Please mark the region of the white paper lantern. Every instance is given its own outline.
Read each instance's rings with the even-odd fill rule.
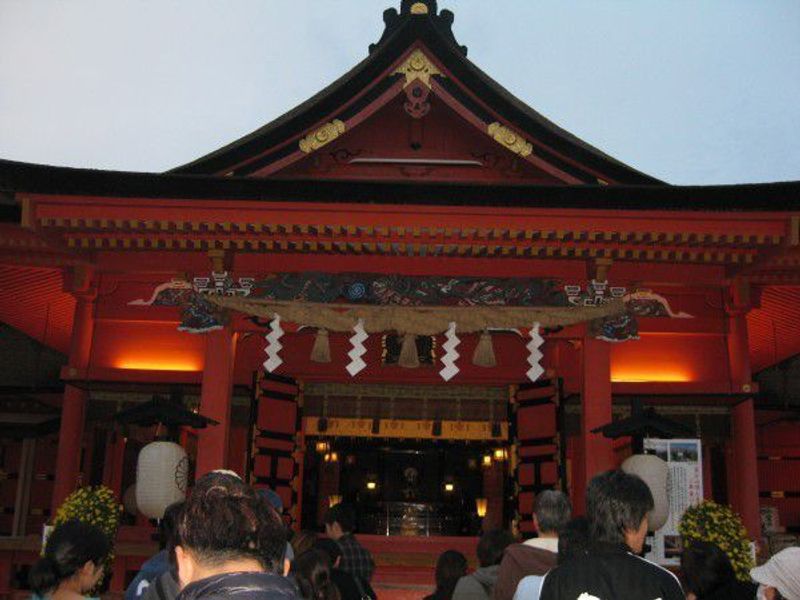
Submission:
[[[185,495],[188,476],[188,458],[185,450],[175,442],[157,441],[149,444],[141,450],[138,458],[136,488],[135,496],[138,510],[146,516],[155,519],[162,519],[165,510],[169,505],[185,499]]]
[[[655,531],[661,528],[667,521],[669,514],[669,502],[667,486],[668,476],[668,465],[664,460],[654,455],[633,455],[624,461],[621,467],[623,471],[639,476],[649,487],[654,500],[654,508],[648,515],[648,531]]]
[[[127,513],[133,516],[137,516],[138,509],[136,501],[136,484],[132,484],[127,488],[123,494],[122,503],[124,508]]]

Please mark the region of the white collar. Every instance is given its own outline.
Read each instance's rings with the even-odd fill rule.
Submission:
[[[539,537],[537,538],[532,538],[523,542],[524,545],[548,551],[554,553],[558,553],[558,537],[552,538]]]

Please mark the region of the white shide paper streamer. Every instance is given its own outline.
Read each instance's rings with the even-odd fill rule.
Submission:
[[[271,373],[280,366],[283,362],[279,355],[280,351],[283,347],[279,340],[283,336],[284,332],[280,325],[281,318],[276,312],[270,324],[270,333],[266,335],[267,346],[265,348],[265,352],[268,358],[263,364],[264,368]]]
[[[348,357],[352,360],[346,367],[349,374],[353,377],[366,367],[366,362],[361,358],[367,351],[364,342],[369,337],[364,328],[363,319],[359,319],[353,329],[355,333],[349,340],[352,345],[352,349],[348,353]]]
[[[534,383],[545,372],[540,363],[543,356],[540,348],[545,341],[540,334],[540,324],[536,321],[530,331],[530,335],[531,339],[526,346],[529,353],[527,361],[531,365],[526,374],[529,379]]]
[[[456,334],[456,322],[451,322],[445,336],[446,340],[442,347],[445,351],[442,360],[444,367],[439,373],[444,380],[448,381],[458,373],[460,369],[454,364],[460,355],[456,350],[461,341]]]

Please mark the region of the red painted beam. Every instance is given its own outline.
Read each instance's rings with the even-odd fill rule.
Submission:
[[[682,395],[705,394],[725,394],[740,393],[732,388],[729,381],[702,381],[698,382],[612,382],[612,394],[617,395]]]
[[[378,205],[348,204],[345,199],[337,205],[313,203],[263,201],[126,198],[88,196],[37,195],[30,195],[34,219],[77,219],[76,230],[81,228],[80,220],[116,220],[197,222],[202,224],[241,223],[269,225],[297,223],[324,227],[328,225],[360,227],[399,226],[413,227],[495,229],[574,230],[637,232],[745,234],[784,237],[787,230],[787,215],[766,212],[724,213],[705,211],[648,211],[557,209],[400,205]]]
[[[61,373],[61,379],[68,382],[72,382],[77,386],[94,382],[159,383],[194,384],[200,384],[202,372],[198,371],[139,370],[135,369],[121,369],[97,367],[92,367],[85,369],[73,369],[69,367],[63,367]]]

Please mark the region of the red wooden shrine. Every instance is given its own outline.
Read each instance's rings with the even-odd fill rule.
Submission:
[[[525,105],[469,61],[452,33],[453,15],[432,1],[404,1],[384,14],[385,31],[364,60],[313,98],[258,130],[193,162],[162,174],[103,171],[0,161],[0,320],[66,355],[63,396],[47,400],[60,411],[60,433],[41,437],[34,450],[9,440],[2,469],[12,473],[26,451],[33,491],[25,507],[27,524],[13,533],[38,534],[38,527],[79,483],[102,482],[121,494],[131,481],[136,433],[113,428],[109,417],[118,406],[176,390],[197,399],[199,412],[220,425],[182,434],[186,445],[196,449],[196,472],[229,466],[277,489],[295,522],[303,520],[303,480],[310,440],[334,439],[318,423],[329,414],[355,420],[367,413],[345,412],[357,393],[372,402],[377,431],[393,420],[437,421],[436,416],[382,413],[388,403],[377,390],[402,384],[416,392],[453,387],[502,391],[504,439],[487,434],[481,439],[517,453],[505,472],[517,487],[514,507],[504,507],[502,474],[484,473],[489,519],[501,524],[503,511],[516,510],[528,530],[534,493],[543,487],[565,484],[579,507],[587,479],[631,454],[627,440],[609,440],[591,430],[624,414],[633,398],[692,424],[705,445],[707,493],[728,501],[741,513],[752,537],[760,538],[759,504],[774,503],[787,524],[800,526],[800,499],[790,494],[791,476],[760,479],[758,456],[774,449],[759,426],[756,373],[800,352],[800,182],[721,186],[672,186],[633,169],[576,138]],[[285,321],[280,368],[253,381],[264,360],[266,324],[237,312],[224,327],[200,335],[179,331],[180,307],[146,303],[163,284],[226,272],[233,278],[264,278],[277,273],[367,274],[457,278],[552,279],[584,291],[594,282],[645,295],[662,309],[637,316],[638,338],[613,344],[585,323],[547,330],[542,348],[544,376],[530,385],[526,332],[493,332],[496,366],[476,366],[470,359],[481,335],[461,334],[457,375],[446,384],[439,375],[443,335],[437,333],[435,365],[410,369],[384,362],[385,336],[372,333],[366,342],[365,369],[352,378],[346,370],[351,333],[329,332],[331,362],[311,361],[316,331]],[[114,590],[142,560],[149,526],[141,519],[122,530]],[[0,592],[8,590],[13,569],[35,556],[35,542],[1,542]],[[782,455],[800,456],[796,426],[784,425],[789,443],[779,444]],[[319,487],[334,494],[339,466],[320,475]],[[3,502],[12,508],[19,479],[3,481]],[[254,416],[246,408],[253,394],[259,401]],[[313,386],[324,409],[314,409]]]

